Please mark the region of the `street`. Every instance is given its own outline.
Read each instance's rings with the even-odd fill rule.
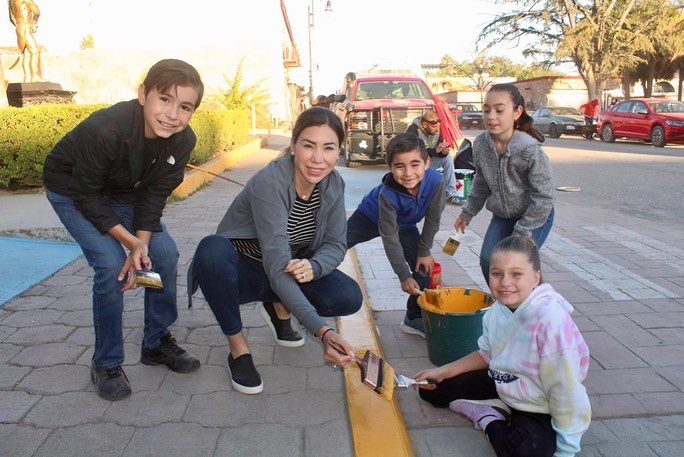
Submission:
[[[546,138],[544,149],[552,162],[556,187],[581,187],[579,192],[557,192],[559,203],[598,209],[607,208],[628,215],[659,223],[682,225],[684,221],[684,201],[681,197],[681,185],[684,174],[684,145],[668,145],[664,148],[656,148],[645,142],[619,140],[614,143],[605,143],[599,140],[587,141],[579,137],[565,136],[558,139]],[[363,195],[372,187],[378,184],[380,179],[388,170],[384,164],[376,165],[365,165],[353,170],[338,164],[338,169],[346,181],[346,204],[348,209],[354,209]],[[463,135],[472,140],[479,134],[481,130],[466,130]]]

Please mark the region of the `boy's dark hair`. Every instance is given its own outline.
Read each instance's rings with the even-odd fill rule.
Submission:
[[[534,239],[528,236],[516,235],[511,235],[498,242],[491,251],[490,257],[493,257],[496,253],[503,252],[513,252],[525,254],[532,265],[534,270],[540,272],[540,285],[543,281],[541,270],[541,265],[539,251]]]
[[[149,70],[143,82],[145,96],[155,87],[159,92],[163,92],[173,86],[189,86],[198,90],[198,96],[194,109],[198,108],[202,100],[204,92],[204,85],[198,72],[193,66],[179,59],[163,59],[152,66]]]
[[[386,147],[386,164],[391,167],[393,159],[396,154],[419,150],[422,160],[427,162],[429,156],[426,150],[424,141],[414,134],[410,133],[400,133],[389,141]]]

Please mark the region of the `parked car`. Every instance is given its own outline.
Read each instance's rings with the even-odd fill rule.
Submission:
[[[557,106],[545,106],[534,111],[531,115],[534,121],[534,125],[541,133],[546,134],[552,138],[558,138],[563,134],[582,135],[584,126],[584,116],[579,113],[577,109],[573,107]]]
[[[371,75],[362,75],[351,72],[345,76],[341,94],[336,95],[332,108],[342,120],[345,127],[346,134],[343,152],[346,166],[352,168],[362,164],[384,162],[386,144],[397,134],[405,132],[414,119],[422,115],[427,109],[435,109],[433,95],[426,83],[421,78],[414,76],[389,74]]]
[[[666,99],[656,98],[644,99],[631,99],[621,101],[610,110],[602,110],[599,114],[598,131],[602,140],[606,142],[613,142],[618,138],[630,138],[647,140],[657,147],[663,147],[668,143],[684,143],[684,103]]]
[[[483,128],[482,113],[474,104],[457,104],[451,104],[451,109],[457,119],[459,124],[459,128],[464,129],[470,129],[474,128],[481,129]]]

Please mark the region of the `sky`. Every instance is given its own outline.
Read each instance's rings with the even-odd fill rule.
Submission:
[[[330,0],[333,12],[325,12],[326,0],[286,0],[286,5],[304,67],[296,72],[295,77],[303,86],[308,87],[308,10],[313,4],[314,24],[311,35],[315,92],[327,94],[337,91],[346,72],[363,70],[376,63],[385,66],[417,68],[423,63],[438,63],[446,53],[458,61],[473,59],[476,54],[476,38],[483,25],[493,18],[497,10],[494,0],[432,0],[428,2],[413,2],[398,0]],[[34,0],[41,10],[37,40],[52,54],[66,53],[78,50],[82,38],[91,32],[98,48],[139,48],[162,49],[170,53],[175,49],[233,42],[237,39],[247,39],[254,43],[267,43],[282,39],[282,23],[278,0],[139,0]],[[0,27],[0,46],[16,45],[14,27],[6,18]],[[514,61],[524,62],[520,50],[512,46],[499,46],[492,54],[506,55]]]

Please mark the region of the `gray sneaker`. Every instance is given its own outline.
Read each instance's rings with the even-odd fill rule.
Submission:
[[[464,200],[458,197],[454,196],[448,196],[446,199],[447,203],[458,206],[462,206],[464,202]]]
[[[407,334],[416,335],[425,338],[425,330],[423,321],[422,317],[418,317],[410,319],[406,314],[403,321],[400,325],[402,331]]]

